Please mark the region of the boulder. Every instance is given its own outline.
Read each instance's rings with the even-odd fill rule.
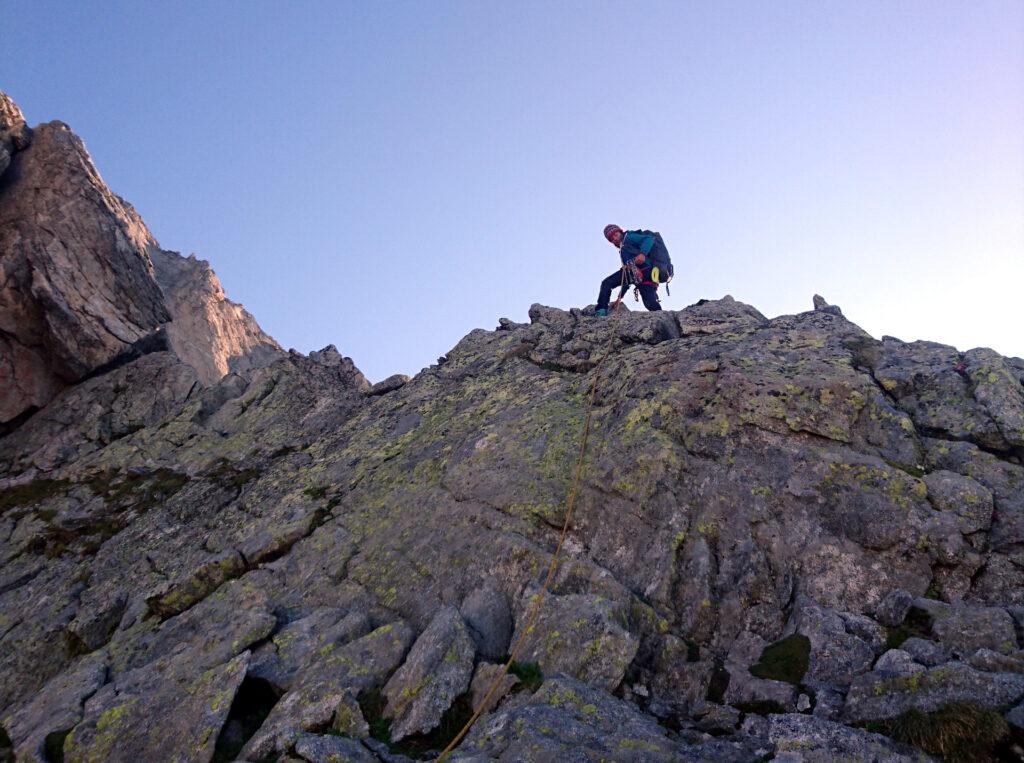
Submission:
[[[63,759],[69,763],[96,760],[165,760],[167,749],[180,749],[187,743],[192,759],[208,759],[212,757],[219,732],[225,722],[236,692],[244,677],[250,652],[244,652],[226,663],[200,673],[191,672],[172,658],[158,661],[127,673],[102,687],[85,702],[81,721],[68,734],[63,745]]]
[[[830,305],[824,298],[819,295],[815,294],[812,301],[814,310],[831,314],[833,315],[842,316],[842,312],[840,307],[836,305]]]
[[[874,613],[876,619],[884,626],[895,627],[901,625],[912,605],[914,597],[908,591],[901,589],[893,589],[876,607]]]
[[[519,683],[519,678],[507,672],[502,675],[505,665],[482,662],[477,665],[470,687],[471,693],[471,705],[474,713],[484,707],[483,712],[491,712],[512,689]],[[488,694],[492,689],[496,680],[500,681],[488,698]],[[486,707],[483,703],[487,699]]]
[[[1006,654],[986,648],[982,648],[966,659],[968,664],[977,669],[990,672],[1015,673],[1024,673],[1024,650],[1018,650],[1012,654]]]
[[[875,647],[885,642],[880,630],[865,631],[862,622],[856,622],[849,633],[847,622],[841,614],[820,606],[808,599],[802,599],[797,604],[786,630],[790,633],[798,633],[807,637],[810,643],[807,677],[813,680],[842,685],[849,684],[853,677],[868,670],[875,658]],[[870,637],[870,642],[855,633],[858,629]]]
[[[527,635],[518,658],[522,662],[537,662],[545,675],[562,672],[611,692],[620,684],[637,651],[640,641],[621,625],[621,614],[613,603],[597,595],[585,594],[548,595],[539,611],[533,628]],[[526,614],[532,601],[532,594],[524,599],[521,616],[517,620],[513,642],[517,642],[526,625]]]
[[[983,447],[1005,449],[1011,447],[988,409],[971,394],[969,367],[964,357],[953,347],[925,341],[904,343],[890,337],[883,339],[880,358],[873,366],[874,376],[885,390],[911,418],[915,427],[948,439],[967,440]]]
[[[930,469],[953,472],[969,478],[982,485],[992,493],[995,512],[992,516],[988,539],[989,546],[996,550],[1012,547],[1024,541],[1024,467],[986,452],[969,442],[956,442],[925,438],[924,442],[926,458]],[[987,586],[983,586],[979,592],[986,592]],[[997,595],[998,588],[991,595]],[[1014,603],[1024,604],[1023,600]]]
[[[908,654],[917,662],[928,667],[933,667],[948,662],[953,658],[951,652],[940,644],[935,642],[917,637],[912,637],[905,640],[900,646],[900,650]]]
[[[960,657],[967,657],[979,649],[986,648],[1005,654],[1016,650],[1018,646],[1014,622],[1008,611],[1002,608],[961,605],[950,608],[948,612],[934,619],[933,630],[938,641]]]
[[[374,384],[368,389],[366,393],[371,396],[383,395],[401,388],[410,380],[409,376],[402,374],[394,374],[381,381]]]
[[[895,675],[906,675],[925,671],[924,665],[916,662],[911,654],[899,649],[891,649],[878,658],[874,666],[875,672],[891,673]]]
[[[995,673],[981,672],[961,662],[952,662],[926,671],[900,675],[877,671],[858,676],[851,685],[844,708],[844,720],[851,722],[858,722],[893,718],[912,708],[927,712],[935,710],[947,703],[958,700],[971,701],[987,707],[997,707],[1015,702],[1024,696],[1024,675],[1012,673]]]
[[[747,712],[782,712],[795,710],[798,691],[794,683],[773,678],[763,678],[755,676],[751,669],[759,665],[769,643],[750,632],[740,635],[733,644],[726,659],[725,668],[729,676],[728,686],[724,696],[724,702]],[[773,673],[762,673],[762,675],[776,675]],[[803,665],[806,670],[806,656]],[[779,673],[778,678],[784,677]]]
[[[999,354],[988,348],[978,348],[965,353],[964,360],[967,366],[967,372],[973,384],[973,396],[986,410],[998,427],[1003,436],[1010,445],[1019,447],[1024,445],[1024,386],[1014,368]]]
[[[357,739],[366,739],[370,733],[369,726],[363,714],[357,698],[351,692],[345,691],[334,711],[331,727],[334,732],[349,737]]]
[[[309,763],[377,763],[378,759],[370,750],[355,739],[328,735],[301,734],[295,744],[295,753],[300,759]]]
[[[967,534],[989,529],[991,525],[994,508],[993,496],[991,491],[971,478],[949,471],[941,470],[924,475],[923,479],[928,489],[928,499],[937,510],[953,514],[960,533]]]
[[[463,763],[493,760],[580,760],[653,761],[748,760],[757,757],[756,744],[746,740],[720,742],[712,739],[698,747],[673,741],[655,720],[639,711],[635,705],[616,698],[597,688],[564,676],[555,676],[545,681],[541,688],[524,703],[513,708],[501,709],[480,719],[449,759]]]
[[[927,756],[907,746],[899,744],[882,735],[848,727],[836,722],[801,714],[770,715],[768,737],[775,747],[775,760],[802,761],[809,763],[826,763],[837,760],[848,760],[860,763],[909,763],[928,760]]]
[[[293,681],[293,688],[276,703],[260,727],[242,749],[241,757],[257,760],[291,749],[304,731],[324,730],[330,726],[338,709],[350,694],[380,686],[401,661],[412,641],[412,631],[403,621],[379,627],[370,633],[338,648],[328,650],[307,666]]]
[[[664,638],[656,659],[654,675],[651,681],[651,690],[655,695],[684,709],[702,704],[708,693],[715,670],[715,662],[711,659],[692,659],[694,650],[691,645],[674,635],[668,633]]]
[[[391,736],[396,741],[412,734],[425,733],[435,728],[454,700],[468,689],[473,671],[475,650],[468,628],[457,609],[449,606],[440,610],[427,628],[417,639],[402,666],[388,681],[383,690],[388,703],[385,714],[392,719]]]
[[[369,616],[362,611],[346,612],[337,608],[321,608],[300,619],[287,624],[276,633],[270,641],[255,650],[249,672],[253,676],[266,680],[282,692],[291,688],[295,677],[305,668],[330,651],[367,634],[373,629]]]
[[[484,659],[497,660],[508,654],[512,629],[512,619],[507,597],[501,589],[494,585],[485,585],[472,591],[463,601],[460,610],[473,638],[477,654]]]

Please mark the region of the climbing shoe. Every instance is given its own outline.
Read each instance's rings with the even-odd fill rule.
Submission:
[[[595,310],[595,314],[596,316],[600,316],[602,317],[607,315],[607,310],[602,308],[601,309],[597,309]]]

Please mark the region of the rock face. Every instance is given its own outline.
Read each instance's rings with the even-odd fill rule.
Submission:
[[[226,300],[210,267],[161,249],[133,207],[107,189],[82,141],[62,122],[50,122],[28,131],[19,109],[8,96],[0,92],[0,391],[0,425],[42,407],[64,388],[115,362],[156,350],[171,349],[196,370],[204,384],[212,384],[232,368],[232,360],[260,364],[280,349],[239,306]]]
[[[105,187],[81,141],[62,123],[53,122],[34,128],[31,146],[17,153],[0,182],[0,251],[3,255],[3,288],[0,309],[0,366],[5,394],[0,406],[0,418],[7,421],[30,407],[41,407],[61,388],[125,353],[170,317],[154,278],[148,250],[153,240],[133,210]]]
[[[1019,719],[1024,692],[1024,451],[1017,425],[1024,413],[1024,360],[926,343],[873,339],[831,307],[771,319],[729,297],[655,314],[594,315],[533,305],[530,323],[473,331],[437,363],[411,378],[375,387],[333,346],[306,356],[278,351],[224,299],[205,265],[160,253],[126,205],[109,226],[60,218],[62,226],[108,237],[96,294],[114,294],[138,277],[134,303],[83,297],[55,264],[70,255],[34,224],[4,225],[5,313],[29,316],[3,339],[52,332],[50,343],[25,341],[56,388],[9,408],[22,418],[0,441],[0,745],[32,759],[395,760],[439,750],[521,638],[523,646],[489,709],[454,753],[452,760],[740,760],[925,759],[855,725],[966,700]],[[570,533],[535,623],[528,619],[558,539],[593,379],[597,386],[581,488]],[[56,140],[87,170],[79,145],[63,127],[42,126],[0,179],[0,205],[37,215],[8,194]],[[174,346],[189,337],[234,350],[192,357]],[[112,210],[119,201],[87,185],[75,202]],[[163,337],[162,350],[124,354],[135,338]],[[203,323],[175,323],[174,311],[201,312],[212,305]],[[119,346],[100,327],[125,325]],[[58,209],[42,188],[43,212]],[[259,362],[233,362],[236,349]]]
[[[31,141],[31,131],[27,126],[20,108],[4,93],[0,91],[0,177],[9,168],[13,154],[27,147]]]
[[[280,353],[280,348],[274,340],[262,331],[253,317],[238,304],[227,299],[217,277],[207,262],[192,257],[184,258],[176,253],[158,250],[153,253],[155,277],[163,292],[168,309],[173,319],[167,327],[170,349],[195,370],[205,385],[213,384],[230,371],[239,372],[251,367],[265,365]]]

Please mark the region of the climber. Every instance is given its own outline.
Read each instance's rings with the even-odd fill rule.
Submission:
[[[617,304],[631,285],[635,286],[646,308],[650,311],[662,310],[657,292],[659,283],[667,283],[673,275],[673,269],[667,249],[659,233],[646,230],[623,231],[618,225],[610,224],[604,228],[605,238],[620,250],[622,267],[602,281],[595,314],[599,316],[607,315],[611,292],[617,285],[622,287]]]

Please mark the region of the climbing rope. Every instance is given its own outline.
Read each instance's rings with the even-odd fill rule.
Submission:
[[[567,508],[563,525],[555,550],[552,555],[542,587],[528,614],[525,627],[510,652],[509,658],[492,682],[486,694],[471,717],[435,760],[435,763],[441,763],[446,757],[461,741],[488,705],[491,698],[517,658],[528,636],[533,630],[538,613],[543,602],[558,563],[559,556],[570,526],[579,489],[590,428],[599,375],[598,370],[611,351],[615,334],[609,331],[609,341],[604,353],[593,368],[593,376],[582,434],[573,480],[567,498]],[[623,294],[620,295],[609,311],[614,312],[621,301]],[[623,284],[625,281],[625,268],[623,268]]]

